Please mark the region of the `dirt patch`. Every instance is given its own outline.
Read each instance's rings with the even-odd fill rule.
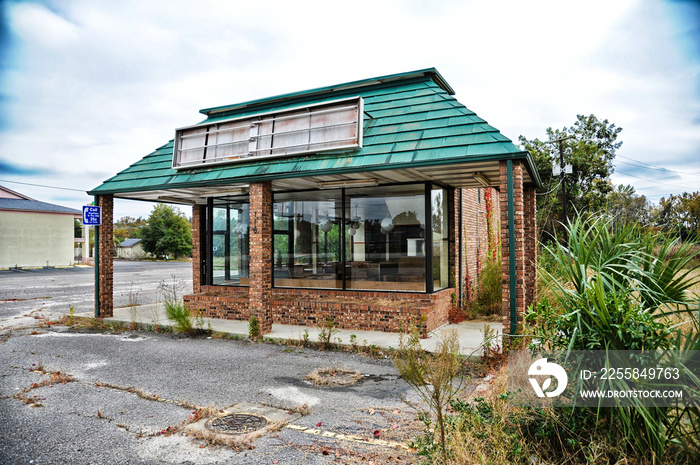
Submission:
[[[307,375],[303,378],[306,380],[317,386],[336,387],[353,385],[359,381],[362,377],[361,372],[340,369],[331,367],[332,368],[326,368],[318,369]]]

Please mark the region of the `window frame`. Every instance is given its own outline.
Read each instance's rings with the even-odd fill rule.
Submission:
[[[364,100],[360,95],[346,98],[293,107],[281,110],[258,113],[244,116],[234,117],[177,128],[175,132],[173,147],[172,168],[177,170],[198,168],[249,161],[294,156],[312,153],[323,153],[353,149],[362,148],[363,144],[364,118]],[[282,150],[293,146],[276,148],[272,146],[264,148],[253,148],[259,139],[269,136],[273,140],[275,135],[274,130],[269,134],[258,134],[258,129],[261,125],[271,123],[274,128],[274,121],[281,119],[293,118],[292,114],[307,110],[312,117],[314,108],[340,106],[353,103],[357,109],[357,118],[354,122],[356,138],[352,138],[353,142],[325,148],[319,147],[282,153],[273,153],[261,155],[254,153],[267,151]],[[247,120],[249,128],[249,138],[230,143],[249,143],[249,150],[244,154],[233,155],[223,159],[212,158],[213,161],[207,161],[206,152],[209,148],[215,148],[220,145],[208,145],[209,129],[221,125],[234,123],[239,121],[243,123]],[[194,129],[207,130],[202,134],[205,138],[204,146],[198,147],[204,149],[203,156],[195,161],[182,162],[182,133]],[[311,142],[301,145],[319,145],[333,143],[331,140],[322,142]],[[329,129],[334,125],[307,129]],[[245,128],[246,124],[239,127]],[[343,123],[347,125],[352,123]]]

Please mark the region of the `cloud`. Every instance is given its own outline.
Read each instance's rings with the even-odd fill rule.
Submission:
[[[49,175],[54,172],[52,169],[39,167],[25,167],[8,162],[0,159],[0,175],[4,176],[8,175],[23,176],[40,176]]]
[[[435,66],[456,91],[458,100],[514,140],[521,134],[529,138],[542,137],[546,128],[572,125],[577,114],[594,114],[623,127],[621,155],[652,164],[664,163],[671,171],[675,160],[682,160],[688,171],[700,171],[698,152],[700,145],[698,84],[700,75],[697,54],[687,47],[688,37],[697,39],[697,24],[689,20],[694,2],[647,2],[594,0],[587,2],[523,2],[391,0],[338,3],[323,1],[289,2],[262,0],[256,2],[100,0],[4,2],[4,28],[0,28],[0,60],[6,60],[0,78],[0,160],[22,160],[14,167],[30,171],[11,173],[17,178],[44,174],[43,184],[93,188],[172,138],[174,129],[203,120],[198,110],[322,86]],[[150,203],[132,203],[143,210],[150,211]],[[638,179],[634,187],[648,185]]]

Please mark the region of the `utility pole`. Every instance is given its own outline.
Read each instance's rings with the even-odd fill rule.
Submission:
[[[569,174],[572,173],[572,169],[571,165],[565,165],[564,160],[564,147],[563,142],[574,138],[575,136],[571,135],[563,138],[547,141],[547,143],[557,143],[559,150],[559,175],[561,176],[562,194],[563,218],[564,224],[568,218],[568,206],[567,208],[568,201],[566,191],[565,174]],[[553,174],[555,174],[553,169]]]
[[[566,139],[558,139],[559,150],[560,166],[561,172],[560,174],[562,178],[561,184],[562,186],[562,194],[563,210],[564,220],[568,219],[567,206],[566,184],[564,179],[565,173],[564,157],[563,141]],[[568,140],[571,136],[567,138]]]

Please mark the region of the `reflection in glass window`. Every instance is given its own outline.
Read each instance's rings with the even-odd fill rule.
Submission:
[[[432,228],[433,260],[433,290],[445,289],[449,284],[449,234],[448,221],[447,198],[445,189],[439,188],[433,188],[431,192]]]
[[[361,189],[347,189],[346,194],[346,221],[344,232],[348,246],[348,254],[346,264],[346,285],[348,289],[407,291],[426,291],[425,216],[425,189],[423,184]]]
[[[273,210],[274,232],[274,282],[276,287],[337,288],[342,288],[342,259],[340,234],[341,228],[341,217],[335,206],[340,204],[341,191],[317,191],[313,192],[276,194]]]
[[[279,193],[275,193],[273,206],[274,236],[274,287],[344,289],[413,292],[426,292],[431,286],[435,291],[449,286],[449,234],[446,190],[441,188],[426,190],[426,183],[417,184]],[[429,283],[429,252],[432,252],[432,287]]]
[[[212,283],[216,285],[236,285],[247,286],[249,282],[249,202],[222,201],[218,200],[213,209],[212,254],[213,259],[212,268]]]

